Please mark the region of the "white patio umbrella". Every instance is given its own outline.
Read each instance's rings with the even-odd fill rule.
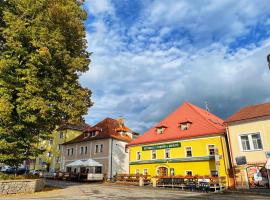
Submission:
[[[70,163],[65,166],[69,167],[80,167],[84,166],[84,162],[80,160],[76,160],[76,161]]]
[[[83,162],[83,163],[85,167],[100,167],[104,166],[100,163],[92,159],[89,159]]]

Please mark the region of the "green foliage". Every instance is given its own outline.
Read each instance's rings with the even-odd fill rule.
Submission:
[[[78,123],[82,121],[82,115],[86,114],[88,109],[92,104],[90,99],[91,91],[81,86],[79,82],[79,75],[88,70],[88,66],[90,62],[89,54],[86,50],[86,46],[85,31],[83,22],[86,18],[86,14],[75,0],[0,0],[0,65],[0,162],[13,166],[17,166],[25,160],[34,158],[42,152],[37,148],[37,143],[42,139],[46,139],[58,124],[62,122],[73,123]]]
[[[38,179],[39,177],[39,175],[28,174],[20,175],[15,176],[14,174],[10,174],[0,173],[0,180],[12,180],[17,179],[15,180],[20,179]]]

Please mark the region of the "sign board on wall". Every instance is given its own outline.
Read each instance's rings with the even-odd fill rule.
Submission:
[[[266,151],[268,152],[265,152],[266,158],[270,158],[270,151]]]
[[[237,166],[238,165],[243,165],[247,164],[246,157],[244,156],[239,156],[235,158]]]
[[[174,148],[181,147],[181,143],[179,142],[177,143],[170,143],[157,145],[147,146],[143,146],[142,149],[143,151],[150,150],[164,149],[169,148]]]

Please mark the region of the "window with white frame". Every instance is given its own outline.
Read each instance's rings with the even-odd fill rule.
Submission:
[[[148,175],[148,169],[143,169],[143,175]]]
[[[137,152],[136,159],[139,160],[141,159],[141,152]]]
[[[209,156],[210,155],[215,155],[215,145],[208,145]]]
[[[183,130],[187,130],[188,128],[188,124],[186,123],[182,123],[184,124],[180,124],[180,129]]]
[[[80,154],[83,154],[83,150],[84,150],[82,146],[80,148]]]
[[[165,158],[170,158],[170,149],[165,149]]]
[[[187,170],[186,173],[187,176],[192,176],[192,171],[191,170]]]
[[[257,150],[261,150],[263,149],[262,142],[261,138],[260,133],[249,133],[251,134],[247,134],[241,135],[239,136],[240,140],[241,146],[242,151]]]
[[[156,154],[156,150],[152,150],[152,159],[156,159],[157,158]]]
[[[100,152],[103,152],[103,144],[100,144]]]
[[[158,134],[163,134],[165,130],[165,127],[160,127],[156,128],[157,135]]]
[[[189,147],[184,148],[186,149],[186,157],[192,157],[192,149],[193,148]]]

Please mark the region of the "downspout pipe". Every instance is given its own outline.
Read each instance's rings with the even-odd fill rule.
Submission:
[[[113,174],[112,176],[113,168],[113,138],[111,138],[111,153],[110,158],[111,156],[110,163],[110,167],[111,165],[110,170],[110,178],[112,181]]]
[[[234,186],[236,189],[236,178],[234,164],[234,159],[232,151],[232,148],[230,136],[228,125],[229,124],[225,123],[226,130],[227,140],[228,138],[229,153],[230,156],[228,157],[230,157],[232,169],[234,182]]]

